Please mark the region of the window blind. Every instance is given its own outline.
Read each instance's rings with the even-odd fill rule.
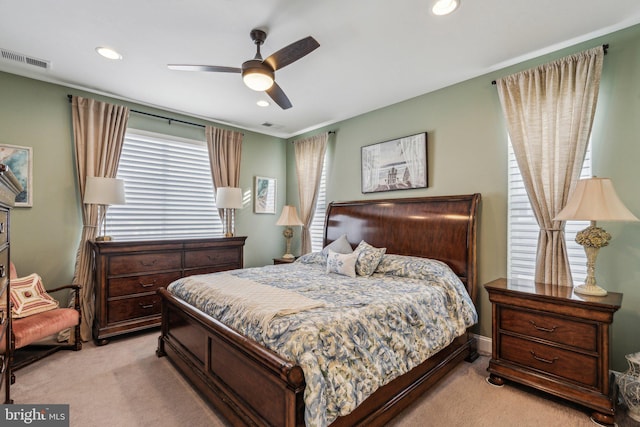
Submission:
[[[320,185],[318,191],[318,197],[313,219],[310,227],[312,250],[314,252],[320,251],[323,247],[324,231],[324,227],[326,212],[326,185],[327,163],[327,156],[325,152],[325,158],[324,156]]]
[[[222,224],[217,212],[206,143],[199,141],[129,129],[126,134],[116,177],[125,180],[126,205],[112,205],[107,211],[107,234],[119,240],[139,240],[210,237],[222,235]]]
[[[508,277],[534,280],[537,244],[539,228],[529,201],[511,143],[509,141],[508,155]],[[589,221],[567,221],[565,227],[565,236],[571,272],[574,283],[584,283],[586,276],[586,257],[583,247],[575,242],[576,233],[589,226]],[[589,144],[581,173],[581,178],[591,178],[591,145]]]

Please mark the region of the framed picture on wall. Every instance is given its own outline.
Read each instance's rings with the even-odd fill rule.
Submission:
[[[362,193],[368,193],[421,188],[428,187],[427,172],[427,133],[425,132],[392,140],[361,147],[361,183]]]
[[[7,165],[23,187],[23,191],[16,196],[15,201],[15,207],[33,207],[33,180],[32,176],[33,166],[32,147],[26,147],[3,144],[0,144],[0,163]]]
[[[276,179],[267,177],[255,176],[254,179],[254,213],[265,214],[275,214],[276,210],[275,206],[276,202]]]

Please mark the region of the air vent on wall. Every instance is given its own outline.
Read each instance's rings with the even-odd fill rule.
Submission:
[[[19,53],[0,48],[0,57],[4,60],[8,60],[17,62],[33,66],[47,70],[50,68],[50,61],[48,61],[36,58]]]

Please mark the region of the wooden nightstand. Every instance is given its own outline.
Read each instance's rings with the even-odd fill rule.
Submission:
[[[489,364],[490,382],[496,385],[502,385],[506,379],[527,385],[577,403],[594,410],[593,418],[600,423],[614,425],[615,403],[612,395],[613,381],[609,376],[610,335],[609,330],[614,314],[621,306],[622,294],[611,292],[602,298],[574,294],[571,287],[541,284],[520,280],[497,279],[485,285],[492,305],[492,358]]]
[[[274,265],[281,264],[286,264],[294,262],[298,257],[294,257],[296,258],[273,258],[273,263]]]

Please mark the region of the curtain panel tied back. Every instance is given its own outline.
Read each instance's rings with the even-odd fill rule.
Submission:
[[[80,296],[82,316],[80,325],[81,339],[86,342],[92,338],[92,328],[95,312],[94,294],[95,290],[91,252],[89,241],[96,239],[99,224],[97,205],[83,203],[86,179],[88,176],[115,178],[117,171],[129,115],[129,108],[91,99],[73,96],[71,100],[72,119],[74,136],[75,155],[78,184],[80,192],[83,223],[82,235],[77,251],[73,284],[81,285]]]
[[[294,147],[298,185],[298,193],[300,205],[301,220],[303,223],[301,243],[301,254],[305,254],[311,252],[312,245],[310,229],[315,211],[318,197],[318,192],[322,175],[322,169],[327,146],[328,134],[326,132],[321,134],[303,139],[294,141]]]
[[[553,221],[554,217],[565,205],[579,178],[588,144],[597,102],[604,52],[601,46],[544,65],[495,80],[514,152],[534,214],[540,228],[537,248],[535,281],[550,284],[571,285],[572,281],[564,235],[564,221]]]

